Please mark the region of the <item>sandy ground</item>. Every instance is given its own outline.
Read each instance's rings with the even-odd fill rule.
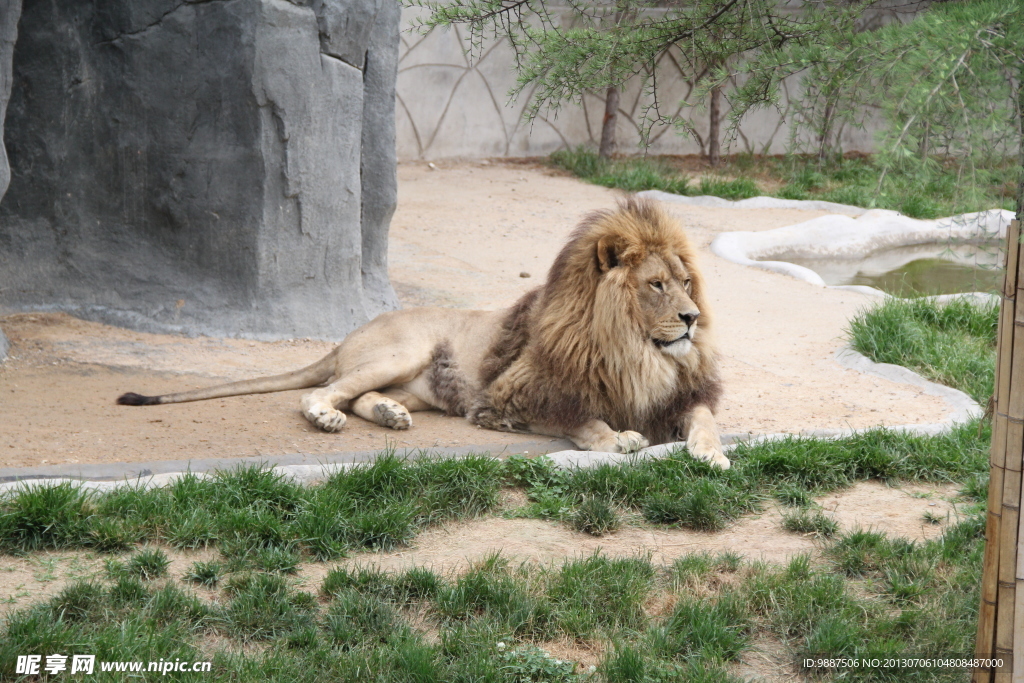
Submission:
[[[12,342],[12,358],[0,368],[0,467],[177,460],[196,458],[313,454],[409,447],[485,445],[489,448],[534,441],[539,437],[484,432],[459,419],[417,412],[412,430],[396,433],[353,417],[341,434],[314,431],[298,414],[299,391],[190,404],[136,408],[115,406],[113,398],[125,391],[155,394],[299,368],[327,353],[330,342],[293,340],[270,343],[142,334],[50,313],[21,313],[0,318],[0,323]],[[857,294],[821,288],[780,275],[739,266],[713,256],[706,248],[719,231],[770,229],[806,220],[822,213],[794,210],[741,210],[670,206],[702,249],[704,269],[714,305],[725,380],[725,397],[718,416],[724,433],[797,432],[810,429],[939,422],[948,412],[943,402],[916,389],[842,369],[833,359],[849,317],[871,300]],[[584,183],[535,163],[461,162],[430,168],[421,163],[400,166],[399,205],[391,229],[390,272],[403,306],[436,305],[492,309],[508,305],[530,288],[539,284],[569,231],[587,211],[614,206],[617,192]]]

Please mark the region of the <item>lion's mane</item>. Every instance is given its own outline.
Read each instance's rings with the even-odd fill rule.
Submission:
[[[711,316],[694,249],[680,227],[652,202],[630,197],[621,202],[616,210],[591,213],[574,231],[554,262],[544,285],[524,295],[509,312],[480,370],[482,394],[470,411],[470,420],[489,428],[520,431],[541,423],[571,430],[590,419],[604,419],[614,430],[637,430],[656,444],[680,438],[682,414],[698,402],[715,409],[721,391],[718,367],[711,331]],[[650,342],[650,331],[644,328],[635,286],[628,274],[651,254],[679,255],[691,278],[690,296],[701,312],[692,348],[681,360],[663,353]],[[598,258],[598,248],[610,247],[618,265],[603,273]]]

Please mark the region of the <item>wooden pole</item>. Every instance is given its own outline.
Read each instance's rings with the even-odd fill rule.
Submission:
[[[1001,301],[997,342],[996,384],[993,399],[993,431],[990,455],[990,478],[984,561],[976,649],[978,658],[1001,657],[1012,661],[1013,652],[1024,652],[1024,553],[1018,559],[1018,552],[1023,549],[1020,521],[1022,473],[1024,466],[1024,296],[1018,296],[1018,285],[1024,286],[1024,256],[1021,252],[1019,221],[1012,221],[1006,236],[1006,270]],[[1008,667],[1001,670],[974,669],[972,683],[1024,683],[1024,666],[1012,674]]]
[[[1004,306],[1009,307],[1010,302],[1005,300],[1005,292],[1014,291],[1013,338],[1013,349],[1008,355],[1011,367],[1002,371],[1010,376],[1010,382],[1008,402],[1005,406],[1006,438],[1005,444],[1004,521],[1012,514],[1014,521],[1019,522],[1022,493],[1021,482],[1024,465],[1024,296],[1020,293],[1024,282],[1021,271],[1024,267],[1019,236],[1020,224],[1015,220],[1011,231],[1017,238],[1016,250],[1017,262],[1012,277],[1008,267],[1004,285]],[[1017,622],[1024,622],[1024,564],[1018,563],[1018,554],[1024,546],[1021,537],[1024,527],[1019,527],[1014,534],[1007,534],[1007,541],[1014,544],[1001,546],[1000,557],[1002,582],[1002,566],[1013,564],[1013,588],[1006,591],[1013,594],[1011,610],[1016,614],[1008,618],[1010,635],[1001,639],[997,636],[997,655],[1002,655],[1000,640],[1009,642],[1009,650],[1004,653],[1011,661],[1015,652],[1024,652],[1024,628],[1015,628]],[[1024,667],[1017,665],[1013,672],[997,673],[993,679],[1024,683]],[[1007,315],[1006,322],[1009,327],[1010,319]]]

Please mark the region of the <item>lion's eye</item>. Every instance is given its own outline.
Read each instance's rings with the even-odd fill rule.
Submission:
[[[688,293],[691,289],[692,281],[690,278],[687,278],[684,283],[685,287]]]
[[[664,291],[664,287],[662,281],[658,280],[652,280],[650,283],[651,287],[658,291]]]

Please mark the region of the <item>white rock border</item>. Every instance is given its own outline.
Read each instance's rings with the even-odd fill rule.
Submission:
[[[807,257],[850,259],[863,258],[877,250],[951,240],[961,240],[1005,238],[1007,227],[1014,217],[1013,212],[996,209],[934,220],[913,219],[894,211],[876,209],[865,211],[855,218],[845,215],[826,215],[789,226],[760,232],[740,231],[722,233],[713,240],[710,248],[713,253],[734,263],[779,273],[820,286],[883,297],[890,296],[876,288],[854,285],[827,285],[819,274],[808,268],[784,261],[762,260],[786,253]],[[943,301],[965,296],[961,293],[928,298]],[[965,295],[977,298],[997,298],[984,293],[977,292]]]

